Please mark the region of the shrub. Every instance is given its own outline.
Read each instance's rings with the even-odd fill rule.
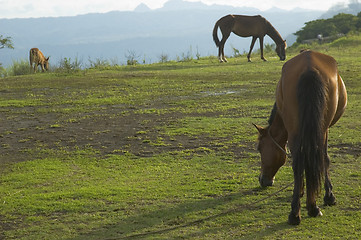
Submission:
[[[159,61],[160,63],[164,63],[169,62],[169,56],[167,54],[163,53],[159,56]]]
[[[110,67],[112,65],[108,60],[105,60],[101,58],[96,58],[94,61],[89,58],[90,68],[103,68]],[[115,65],[117,64],[112,64],[114,65]]]
[[[361,27],[361,15],[355,16],[351,14],[339,13],[341,14],[336,15],[331,18],[327,19],[319,19],[305,23],[305,26],[294,34],[297,36],[297,43],[301,43],[306,40],[318,38],[316,36],[320,34],[324,37],[330,37],[339,34],[339,33],[346,34],[353,31],[358,31]]]
[[[236,57],[234,58],[239,57],[242,55],[238,49],[236,49],[231,43],[231,47],[233,52],[233,57]]]
[[[14,60],[12,65],[6,70],[7,74],[7,75],[12,76],[24,75],[33,73],[33,69],[30,65],[28,61],[24,59],[22,59],[18,61]]]
[[[5,67],[4,69],[1,62],[0,64],[0,77],[6,77],[7,75],[7,73]]]
[[[138,56],[135,51],[129,50],[128,50],[127,54],[125,56],[127,60],[127,65],[136,65],[140,62],[138,62],[137,58],[139,58],[139,54]]]
[[[193,60],[193,54],[192,47],[191,45],[189,49],[186,53],[182,53],[182,60],[181,58],[180,62],[188,62]]]
[[[73,62],[71,59],[72,58],[68,58],[64,57],[66,58],[61,59],[59,63],[59,65],[56,70],[62,72],[62,71],[67,72],[71,72],[78,71],[82,69],[82,61],[78,59],[78,57],[77,56]]]

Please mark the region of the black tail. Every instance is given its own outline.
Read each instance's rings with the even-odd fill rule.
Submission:
[[[323,84],[321,80],[320,75],[317,71],[311,70],[303,73],[299,79],[297,96],[299,107],[299,123],[298,136],[295,145],[294,166],[301,175],[305,170],[306,180],[306,186],[308,190],[308,193],[317,195],[319,193],[324,172],[324,138],[322,129],[323,113],[325,105],[325,92]]]
[[[218,30],[218,27],[219,21],[217,21],[214,27],[213,32],[213,39],[217,47],[219,47],[220,42],[218,36],[218,32],[217,34]]]

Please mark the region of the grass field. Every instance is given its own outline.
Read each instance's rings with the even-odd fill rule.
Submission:
[[[339,70],[348,90],[349,103],[343,118],[330,130],[329,151],[331,158],[331,176],[338,205],[331,207],[321,207],[325,216],[318,218],[308,218],[303,197],[302,201],[303,222],[297,227],[287,224],[292,192],[292,185],[275,195],[269,196],[293,182],[293,176],[290,161],[277,173],[274,187],[260,189],[257,177],[260,169],[260,157],[256,149],[257,132],[252,123],[266,125],[274,100],[274,93],[283,63],[274,56],[267,55],[268,62],[261,61],[258,55],[253,56],[253,63],[247,63],[245,57],[232,59],[226,64],[219,64],[215,57],[185,62],[89,69],[72,73],[41,73],[0,79],[0,239],[306,239],[361,239],[361,139],[361,67],[359,53],[361,49],[361,37],[349,36],[327,45],[311,47],[335,57],[339,64]],[[298,48],[288,52],[287,60],[296,55]],[[322,206],[322,195],[318,201]]]

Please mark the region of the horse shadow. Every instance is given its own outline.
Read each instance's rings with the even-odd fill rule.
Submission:
[[[256,197],[264,191],[264,188],[258,187],[248,190],[244,190],[219,197],[200,200],[195,200],[179,204],[172,207],[157,207],[157,210],[141,213],[136,215],[122,216],[123,210],[114,210],[114,218],[116,223],[103,226],[97,229],[92,230],[85,234],[69,239],[69,240],[92,239],[128,239],[151,238],[157,235],[201,224],[207,221],[231,214],[242,214],[242,211],[259,208],[262,203],[258,203],[254,205],[247,203],[243,204],[237,204],[244,201],[249,197]],[[227,209],[218,213],[207,215],[202,218],[192,219],[191,215],[201,212],[215,212],[214,209]],[[272,228],[280,230],[291,227],[285,222],[272,227]],[[264,234],[271,234],[275,230],[266,229]],[[216,228],[211,231],[216,232],[224,229],[218,229]],[[284,199],[277,199],[274,201],[284,201]],[[203,234],[209,234],[209,230]],[[237,207],[229,208],[230,205]],[[202,234],[200,231],[198,234]]]

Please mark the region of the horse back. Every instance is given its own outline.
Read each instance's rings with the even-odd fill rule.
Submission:
[[[324,104],[326,104],[323,111],[323,126],[324,130],[336,123],[343,113],[347,103],[347,98],[346,89],[341,77],[338,72],[336,60],[330,56],[321,53],[310,51],[305,51],[287,62],[283,67],[282,71],[282,75],[277,87],[276,95],[277,106],[278,106],[285,124],[285,126],[289,133],[296,133],[299,125],[298,100],[297,98],[299,82],[302,75],[312,72],[316,74],[317,81],[321,81],[324,93]]]
[[[254,16],[236,15],[230,15],[234,18],[234,22],[232,30],[235,34],[240,36],[243,37],[247,37],[251,36],[262,37],[266,35],[267,29],[267,20],[263,17],[259,15]]]

